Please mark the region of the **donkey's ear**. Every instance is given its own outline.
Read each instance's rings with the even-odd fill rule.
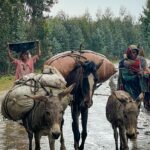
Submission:
[[[136,102],[138,106],[140,106],[142,101],[144,100],[144,93],[143,92],[141,93],[140,94],[136,99]]]
[[[97,71],[99,68],[103,63],[104,59],[102,59],[102,61],[101,59],[97,65],[96,66]]]
[[[57,95],[61,98],[60,99],[64,97],[68,94],[71,93],[71,92],[75,86],[77,84],[74,83],[60,93]]]

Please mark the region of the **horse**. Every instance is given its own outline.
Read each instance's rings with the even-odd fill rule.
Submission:
[[[95,88],[96,90],[98,77],[97,74],[97,70],[100,66],[102,63],[102,62],[97,65],[92,61],[84,61],[86,62],[82,62],[76,63],[76,64],[74,68],[68,75],[66,78],[67,84],[67,86],[69,86],[74,83],[75,83],[75,87],[73,89],[71,93],[73,96],[73,100],[71,104],[72,125],[72,129],[74,137],[74,146],[75,150],[83,150],[84,148],[85,141],[87,136],[87,130],[88,112],[88,108],[90,108],[91,107],[93,103],[92,98]],[[79,117],[81,114],[82,133],[82,141],[80,146],[79,144],[80,140],[79,121]]]

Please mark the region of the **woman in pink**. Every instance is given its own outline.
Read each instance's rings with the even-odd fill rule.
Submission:
[[[34,65],[39,58],[41,54],[39,41],[37,41],[37,54],[32,57],[29,56],[29,52],[25,51],[26,52],[21,52],[20,57],[20,59],[17,59],[12,56],[12,52],[9,48],[8,51],[8,56],[12,62],[12,63],[16,65],[15,80],[19,79],[23,76],[27,74],[35,72],[34,71]]]

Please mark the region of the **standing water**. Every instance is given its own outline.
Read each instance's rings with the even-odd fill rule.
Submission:
[[[107,100],[110,93],[110,89],[107,81],[95,91],[95,94],[93,98],[93,106],[89,109],[88,130],[88,135],[85,144],[85,150],[115,150],[115,144],[113,135],[113,131],[110,123],[107,121],[105,113],[105,109]],[[22,126],[15,122],[7,120],[4,120],[2,116],[0,116],[0,150],[28,150],[28,139],[27,134]],[[145,110],[142,104],[140,114],[138,120],[138,131],[139,133],[136,141],[132,141],[132,143],[129,139],[129,144],[130,150],[150,150],[150,113]],[[71,127],[72,122],[71,118],[70,107],[68,107],[65,112],[64,120],[65,118],[64,127],[64,134],[65,142],[67,150],[74,150],[73,143],[73,135]],[[41,150],[49,150],[48,139],[47,137],[42,137],[41,142]],[[57,140],[56,143],[56,150],[59,150],[60,148],[59,140]],[[2,93],[1,95],[1,100],[2,98]]]

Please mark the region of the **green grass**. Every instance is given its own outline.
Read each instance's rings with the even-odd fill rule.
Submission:
[[[14,80],[14,76],[9,76],[11,75],[7,76],[0,76],[0,91],[8,90],[8,89],[12,87]]]
[[[3,75],[5,76],[0,75],[0,92],[6,90],[10,89],[12,87],[13,83],[15,80],[15,76],[9,75]],[[41,73],[41,70],[35,70],[36,73]]]

